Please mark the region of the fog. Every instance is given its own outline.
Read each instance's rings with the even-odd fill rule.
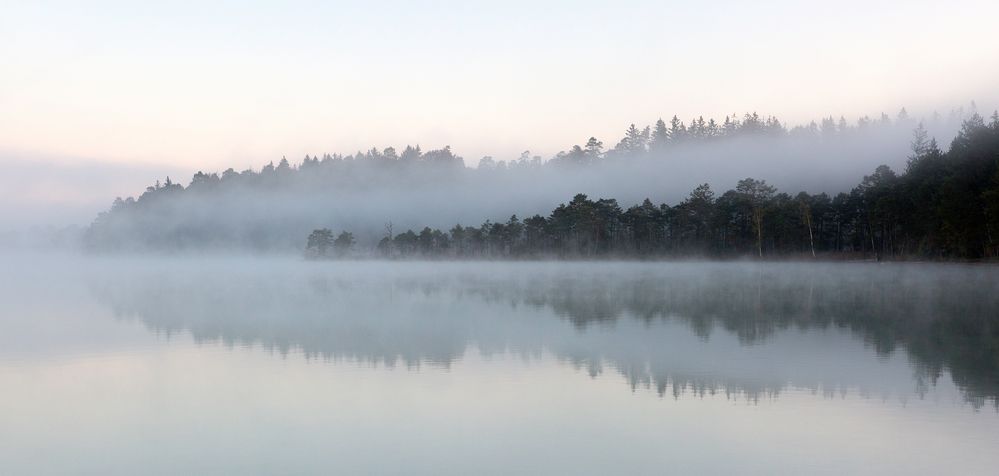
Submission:
[[[721,2],[435,1],[147,2],[50,0],[0,6],[0,474],[120,474],[995,474],[999,464],[999,237],[999,51],[996,0],[944,2]]]
[[[542,166],[543,159],[526,152],[518,159],[487,158],[476,168],[468,167],[472,161],[447,148],[428,152],[414,163],[394,157],[401,149],[371,151],[320,163],[317,157],[301,162],[289,160],[289,167],[264,166],[263,174],[205,170],[204,183],[145,201],[144,210],[125,219],[112,219],[102,231],[114,248],[300,250],[309,231],[319,228],[353,232],[361,245],[370,246],[385,234],[390,223],[394,233],[426,227],[447,229],[456,224],[477,226],[487,220],[503,222],[514,214],[522,218],[537,214],[545,215],[580,192],[595,198],[615,198],[625,208],[646,199],[673,205],[681,201],[699,184],[708,183],[719,194],[734,187],[737,181],[749,177],[765,180],[783,192],[835,193],[848,191],[881,163],[903,172],[910,150],[915,119],[901,118],[895,122],[856,127],[819,134],[818,129],[793,129],[790,135],[746,134],[720,139],[673,144],[669,148],[636,154],[621,146],[604,145],[605,154],[591,156],[562,152]],[[952,115],[950,119],[927,122],[928,132],[945,146],[959,127],[962,115]],[[189,185],[184,177],[172,177],[173,187]],[[155,183],[167,183],[164,176]]]
[[[0,229],[0,241],[19,243],[24,246],[36,244],[40,236],[60,242],[58,235],[74,232],[68,227],[86,227],[98,213],[108,208],[108,201],[119,195],[127,195],[141,189],[144,183],[157,177],[170,175],[177,176],[191,174],[186,168],[164,165],[111,162],[88,158],[61,156],[0,149]]]
[[[685,262],[670,263],[310,261],[279,256],[96,256],[53,252],[0,255],[0,389],[0,440],[0,461],[17,473],[70,473],[131,474],[295,472],[310,473],[367,472],[437,474],[462,466],[456,474],[475,473],[485,460],[490,468],[543,468],[540,473],[608,474],[626,465],[630,472],[654,474],[669,464],[703,468],[706,452],[756,445],[738,459],[709,464],[712,473],[746,473],[746,465],[771,465],[775,447],[788,474],[807,473],[819,459],[830,474],[861,473],[874,461],[901,461],[915,474],[930,467],[984,475],[995,466],[999,387],[994,329],[999,311],[999,267],[966,264]]]
[[[983,349],[976,328],[992,325],[999,307],[996,268],[961,265],[686,263],[661,264],[340,262],[336,264],[302,262],[277,258],[239,259],[75,258],[57,257],[12,258],[2,283],[9,312],[4,314],[5,337],[0,342],[7,356],[88,352],[103,352],[128,343],[126,328],[104,326],[99,316],[109,314],[122,323],[137,322],[163,339],[192,338],[198,343],[259,347],[281,355],[301,353],[305,359],[406,367],[450,367],[473,351],[485,356],[513,354],[532,359],[548,354],[595,377],[609,371],[622,376],[630,386],[669,395],[717,393],[753,399],[776,397],[788,389],[806,389],[832,396],[847,393],[883,399],[921,398],[938,386],[956,385],[965,400],[978,407],[999,397],[993,360],[963,354],[968,348]],[[52,287],[62,290],[56,298],[44,298]]]

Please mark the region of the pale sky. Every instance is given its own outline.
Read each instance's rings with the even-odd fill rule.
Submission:
[[[546,157],[594,135],[613,146],[629,123],[649,124],[661,116],[714,116],[751,111],[777,115],[795,124],[827,115],[893,114],[902,106],[925,112],[975,101],[991,109],[999,100],[999,41],[995,33],[999,4],[996,0],[796,2],[543,1],[467,2],[382,1],[178,2],[0,0],[0,158],[58,157],[65,162],[106,162],[189,170],[258,167],[285,154],[296,162],[304,155],[420,143],[426,149],[450,145],[473,166],[483,154],[509,160],[527,148]]]

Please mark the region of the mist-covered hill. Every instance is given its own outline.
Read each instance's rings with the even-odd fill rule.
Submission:
[[[921,121],[909,117],[904,109],[895,117],[862,118],[855,122],[831,118],[789,128],[778,119],[751,114],[719,121],[698,118],[685,123],[675,118],[642,128],[632,125],[613,146],[594,138],[545,160],[526,151],[512,161],[483,157],[474,169],[448,147],[425,151],[418,147],[375,149],[348,155],[307,156],[297,165],[284,159],[255,170],[197,173],[186,186],[171,180],[158,181],[136,197],[120,198],[88,228],[84,243],[92,250],[195,250],[246,249],[276,251],[302,250],[309,232],[320,227],[352,231],[360,243],[374,244],[386,234],[388,223],[396,234],[408,228],[438,227],[506,220],[513,213],[523,216],[548,213],[556,205],[580,193],[595,197],[614,197],[623,205],[637,204],[648,198],[656,202],[680,203],[697,185],[706,183],[723,190],[748,177],[760,178],[786,192],[836,193],[849,190],[881,163],[900,171],[909,158],[913,131],[919,125],[927,135],[949,140],[969,114],[962,111]]]

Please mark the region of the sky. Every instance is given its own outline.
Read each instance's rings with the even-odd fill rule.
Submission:
[[[633,0],[629,2],[514,0],[503,2],[350,1],[80,2],[0,0],[0,161],[16,161],[22,171],[67,166],[75,178],[102,167],[123,167],[122,181],[92,189],[90,197],[106,205],[111,191],[136,193],[152,180],[150,173],[255,168],[284,155],[295,161],[306,155],[420,144],[426,149],[450,145],[473,166],[483,154],[510,160],[526,149],[546,157],[595,135],[612,146],[630,123],[646,124],[676,114],[685,119],[757,111],[799,124],[826,115],[855,117],[906,108],[920,115],[976,100],[990,111],[999,100],[999,45],[994,32],[999,2],[979,0],[931,1],[748,2],[720,0],[708,3]]]

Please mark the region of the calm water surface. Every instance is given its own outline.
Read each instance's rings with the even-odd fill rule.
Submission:
[[[998,474],[999,463],[999,268],[989,266],[902,264],[604,263],[313,263],[290,259],[133,259],[6,256],[0,278],[0,474],[821,474]]]

